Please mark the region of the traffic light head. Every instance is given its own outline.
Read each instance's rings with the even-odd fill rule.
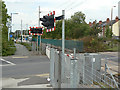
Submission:
[[[42,25],[46,27],[47,29],[51,29],[55,27],[55,19],[54,14],[55,16],[55,12],[54,10],[52,15],[52,11],[48,16],[42,16],[44,17],[39,19],[42,21]]]
[[[48,28],[46,29],[54,28],[54,15],[49,15],[51,16],[42,16],[44,17],[39,19],[42,21],[43,21],[42,24],[44,26]]]

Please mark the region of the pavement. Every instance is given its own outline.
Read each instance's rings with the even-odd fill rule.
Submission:
[[[2,78],[2,86],[0,86],[0,87],[5,88],[53,88],[51,87],[47,87],[50,85],[48,81],[47,82],[47,77],[45,76],[46,77],[35,76],[34,77],[28,78],[14,79],[16,78]]]

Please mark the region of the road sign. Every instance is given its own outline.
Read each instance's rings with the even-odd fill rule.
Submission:
[[[39,27],[33,28],[35,27],[31,28],[30,26],[29,35],[43,35],[43,27]]]
[[[10,38],[14,37],[12,36],[14,35],[10,35]]]

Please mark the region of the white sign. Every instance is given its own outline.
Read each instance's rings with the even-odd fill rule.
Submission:
[[[95,62],[95,58],[93,58],[93,62]]]

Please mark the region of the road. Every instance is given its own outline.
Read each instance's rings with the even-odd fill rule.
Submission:
[[[118,67],[120,63],[119,57],[118,53],[119,54],[118,52],[102,52],[100,53],[101,55],[101,67],[102,65],[101,69],[104,70],[106,69],[104,69],[105,65],[105,63],[106,61],[108,66],[110,70],[110,71],[107,70],[109,74],[110,72],[114,75],[118,75],[116,74],[120,73],[119,68]]]
[[[35,56],[33,57],[29,57],[25,58],[27,57],[23,58],[25,57],[19,58],[21,57],[17,58],[19,57],[13,58],[2,58],[5,59],[7,61],[12,62],[14,65],[3,66],[2,69],[2,73],[3,77],[17,77],[29,75],[40,74],[49,73],[49,61],[47,57],[45,56]]]
[[[35,55],[33,56],[29,53],[32,53],[28,51],[24,46],[17,44],[16,45],[17,50],[15,54],[16,55],[5,57],[2,58],[3,65],[1,65],[2,69],[3,86],[3,88],[15,87],[24,85],[28,85],[43,84],[48,84],[47,78],[49,77],[49,70],[50,64],[49,66],[50,62],[48,58],[46,57],[48,56],[37,55],[36,57]],[[7,84],[9,83],[5,83],[9,81],[10,81],[10,85]],[[15,84],[12,84],[13,83]]]

